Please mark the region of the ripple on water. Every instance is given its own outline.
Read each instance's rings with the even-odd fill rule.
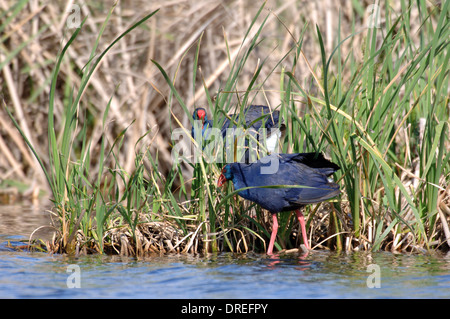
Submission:
[[[76,258],[40,253],[17,252],[6,249],[0,249],[0,298],[207,298],[290,298],[448,298],[450,294],[450,260],[449,256],[431,255],[400,255],[382,252],[378,253],[361,253],[339,254],[330,252],[314,251],[305,258],[301,258],[295,255],[282,255],[276,258],[269,258],[265,255],[251,254],[243,255],[219,254],[202,257],[188,255],[180,256],[166,256],[141,259],[95,255]],[[367,267],[372,264],[379,265],[381,288],[368,288],[367,281],[372,272],[368,272]],[[80,289],[67,287],[67,279],[73,273],[67,269],[69,265],[77,265],[80,270]],[[4,236],[0,242],[6,241]]]

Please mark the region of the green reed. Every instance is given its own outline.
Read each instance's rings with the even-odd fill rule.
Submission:
[[[304,25],[298,39],[293,38],[293,46],[271,71],[269,76],[279,76],[280,105],[275,106],[286,120],[287,130],[281,146],[283,152],[324,152],[341,167],[335,177],[342,187],[342,195],[328,204],[326,223],[318,220],[320,205],[305,207],[307,230],[315,245],[322,241],[332,249],[393,249],[408,232],[413,238],[412,245],[426,248],[439,247],[437,210],[440,192],[448,184],[450,173],[448,87],[449,38],[448,1],[427,13],[425,1],[419,1],[420,10],[418,34],[411,34],[411,28],[418,21],[411,21],[409,4],[402,0],[402,13],[396,16],[387,5],[383,8],[386,19],[381,27],[356,30],[342,39],[339,25],[337,44],[332,52],[326,52],[320,27]],[[128,227],[136,243],[136,229],[143,219],[174,222],[186,238],[197,233],[202,242],[201,251],[265,251],[271,227],[267,212],[254,204],[239,199],[231,183],[219,190],[216,185],[223,163],[211,163],[202,157],[197,161],[175,161],[167,174],[160,173],[158,155],[152,155],[147,147],[136,144],[134,172],[126,172],[117,159],[126,132],[126,128],[111,143],[102,136],[97,171],[91,167],[91,142],[88,138],[86,122],[79,128],[83,92],[101,59],[120,39],[152,17],[157,11],[148,14],[123,33],[99,55],[95,54],[113,8],[107,17],[92,48],[91,57],[85,67],[79,89],[68,90],[62,127],[57,133],[54,121],[54,99],[60,79],[60,68],[67,50],[76,39],[84,23],[70,37],[57,59],[52,79],[48,112],[49,169],[45,165],[21,131],[21,133],[41,165],[49,183],[60,224],[61,252],[73,253],[82,238],[82,245],[94,251],[104,252],[107,230],[117,227]],[[261,61],[243,92],[240,77],[252,53],[263,41],[263,31],[271,12],[263,16],[264,4],[252,20],[244,36],[239,54],[233,60],[225,37],[230,69],[228,77],[216,98],[209,92],[201,73],[197,74],[202,37],[198,39],[193,66],[193,93],[199,85],[204,88],[210,115],[214,118],[214,127],[221,128],[229,111],[242,112],[264,89],[265,78],[261,78],[261,70],[267,66],[267,57]],[[304,35],[313,29],[317,40],[315,44],[320,48],[322,64],[310,70],[310,87],[304,87],[295,71],[298,63],[305,59],[302,49]],[[275,249],[298,247],[298,241],[292,240],[292,233],[298,230],[295,214],[279,214],[279,231]],[[175,87],[176,74],[172,79],[157,61],[153,61],[170,89],[167,101],[170,111],[181,107],[193,126],[191,111]],[[352,52],[344,57],[342,48],[360,34],[364,34],[363,59],[358,61]],[[172,111],[171,129],[183,127]],[[107,123],[109,103],[103,113],[103,129]],[[192,179],[184,173],[187,166],[192,168]],[[8,112],[16,127],[20,129],[12,114]],[[190,137],[190,126],[184,130]],[[202,80],[200,84],[196,81],[199,74]],[[175,180],[181,186],[175,190]],[[431,16],[438,22],[434,25]]]
[[[73,88],[66,98],[67,104],[64,108],[63,121],[60,131],[56,131],[54,120],[55,98],[57,91],[57,83],[61,81],[60,69],[68,49],[76,39],[86,20],[83,20],[64,46],[58,56],[52,76],[48,114],[49,168],[47,168],[26,137],[8,109],[9,115],[38,160],[45,174],[52,193],[52,200],[59,218],[60,229],[58,233],[61,238],[61,251],[72,253],[76,247],[77,234],[85,237],[87,242],[94,241],[93,249],[102,252],[104,232],[109,223],[108,219],[112,212],[116,210],[123,216],[126,222],[132,226],[136,226],[136,218],[131,219],[132,205],[138,206],[137,196],[141,185],[137,183],[136,176],[142,177],[138,169],[133,178],[128,181],[127,190],[120,198],[117,189],[117,184],[125,179],[126,172],[120,172],[120,165],[116,164],[116,168],[112,170],[104,166],[108,158],[114,157],[115,147],[119,146],[116,151],[120,151],[120,140],[127,131],[124,130],[108,151],[106,139],[102,136],[98,163],[99,167],[95,177],[91,171],[91,142],[87,140],[87,128],[86,123],[79,128],[79,116],[83,112],[81,98],[96,68],[104,56],[120,39],[154,15],[156,11],[151,13],[140,20],[120,35],[100,54],[96,54],[101,37],[107,25],[115,6],[113,6],[106,18],[93,45],[90,58],[83,70],[80,86],[76,92]],[[105,126],[110,104],[105,106],[103,118],[103,129]],[[76,139],[81,139],[81,146],[77,143]],[[126,199],[128,204],[121,205]]]

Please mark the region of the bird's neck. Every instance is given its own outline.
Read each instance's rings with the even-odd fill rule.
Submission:
[[[245,183],[238,178],[237,177],[236,175],[233,175],[232,179],[231,179],[233,183],[235,190],[237,190],[241,188],[247,187],[247,185],[245,185]]]

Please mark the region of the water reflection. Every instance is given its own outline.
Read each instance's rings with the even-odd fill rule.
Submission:
[[[273,269],[274,269],[278,266],[281,266],[282,264],[287,262],[289,265],[298,264],[299,267],[296,267],[293,269],[302,270],[311,266],[311,262],[307,258],[310,252],[309,250],[305,249],[291,249],[293,250],[276,253],[269,256],[270,261],[267,267]]]
[[[50,239],[54,231],[50,226],[51,222],[51,214],[47,211],[51,207],[50,203],[44,202],[40,202],[39,204],[23,202],[24,203],[17,203],[10,205],[0,205],[0,234],[4,235],[21,236],[29,237],[38,227],[42,227],[34,233],[35,238],[40,238],[46,240]]]
[[[237,255],[232,253],[210,254],[205,256],[185,255],[175,255],[151,257],[140,259],[128,257],[95,255],[76,258],[42,253],[19,253],[9,250],[0,250],[0,297],[15,298],[52,298],[57,296],[67,298],[259,298],[450,298],[450,257],[439,255],[396,255],[389,253],[338,253],[323,251],[310,251],[307,255],[299,254],[279,254],[271,256],[250,253]],[[372,264],[379,265],[381,272],[381,287],[372,289],[367,285],[368,275],[367,266]],[[69,275],[67,271],[70,265],[76,265],[80,268],[81,289],[68,289],[66,282]]]
[[[386,252],[371,253],[367,252],[341,253],[314,250],[306,253],[295,251],[285,251],[270,256],[255,253],[241,254],[225,253],[200,255],[169,255],[140,258],[98,255],[73,257],[16,251],[5,244],[20,245],[38,225],[49,225],[49,218],[41,207],[27,205],[15,206],[8,209],[0,209],[0,298],[195,298],[329,298],[450,298],[450,254],[394,254]],[[71,264],[80,268],[81,289],[71,289],[67,288],[68,268]],[[372,273],[368,271],[370,265],[379,266],[380,288],[369,288],[368,279]]]

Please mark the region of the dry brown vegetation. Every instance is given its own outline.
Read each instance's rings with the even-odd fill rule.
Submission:
[[[147,25],[136,30],[124,39],[104,58],[83,97],[85,110],[80,119],[91,122],[89,134],[96,146],[103,132],[101,117],[111,97],[110,121],[106,133],[109,140],[131,124],[119,159],[127,172],[133,168],[133,152],[136,141],[150,129],[151,133],[144,142],[152,141],[152,152],[158,150],[161,170],[166,171],[171,165],[170,127],[175,122],[167,120],[171,117],[166,101],[169,89],[157,68],[152,64],[151,59],[157,61],[172,77],[176,76],[175,85],[190,109],[206,104],[204,89],[199,85],[194,92],[192,81],[192,67],[198,39],[202,35],[198,78],[206,83],[210,92],[218,92],[228,76],[230,65],[227,56],[227,43],[230,56],[234,59],[238,55],[244,34],[262,2],[258,1],[200,1],[119,1],[101,40],[99,51],[103,49],[116,37],[146,12],[160,8],[159,12]],[[76,12],[70,6],[80,5],[80,16],[87,19],[83,30],[68,51],[68,58],[63,64],[60,76],[66,79],[65,85],[59,88],[55,103],[57,107],[55,123],[59,126],[69,91],[80,83],[80,71],[88,61],[91,48],[108,11],[113,3],[103,3],[70,1],[57,3],[29,0],[11,21],[6,20],[11,13],[1,19],[3,27],[0,60],[2,64],[0,86],[7,105],[12,108],[26,134],[44,160],[48,152],[46,119],[51,77],[56,58],[64,43],[74,30],[67,27],[67,18]],[[355,16],[355,30],[366,25],[370,11],[359,16],[349,1],[339,2],[325,0],[321,1],[268,1],[265,10],[272,12],[262,34],[264,43],[253,52],[239,81],[244,91],[261,59],[269,58],[260,76],[267,79],[262,88],[265,94],[258,94],[256,103],[279,105],[279,71],[271,71],[299,37],[305,23],[319,26],[324,34],[328,53],[334,47],[337,37],[338,11],[342,12],[342,36],[351,33],[351,19]],[[46,188],[46,182],[40,167],[16,130],[11,124],[2,106],[0,110],[0,177],[2,193],[36,197],[39,188]],[[320,53],[314,28],[309,26],[304,37],[303,51],[310,65],[302,61],[298,65],[296,76],[314,91],[315,86],[309,68],[316,70],[320,62]],[[353,50],[358,56],[360,49],[358,37],[344,47],[343,53]],[[173,112],[186,127],[190,125],[182,109],[173,108]],[[4,13],[18,1],[1,1],[0,6]],[[19,194],[12,180],[24,183]],[[93,159],[98,150],[93,148]],[[14,197],[7,196],[6,201]]]
[[[98,157],[102,135],[111,144],[122,130],[127,130],[121,150],[116,159],[127,173],[135,168],[136,143],[150,147],[151,153],[158,156],[158,174],[165,175],[172,166],[170,133],[179,120],[184,127],[190,127],[188,116],[176,102],[170,102],[170,88],[152,60],[160,64],[170,77],[189,110],[208,104],[203,83],[211,96],[218,94],[228,79],[232,62],[239,57],[250,43],[251,36],[244,36],[263,2],[239,0],[215,1],[202,0],[144,1],[118,1],[100,41],[98,51],[102,52],[116,37],[149,12],[160,9],[156,15],[122,39],[102,60],[83,95],[81,112],[78,116],[81,125],[87,123],[87,138],[92,141],[90,173],[93,180],[100,167]],[[47,120],[51,78],[57,56],[74,31],[67,23],[75,13],[73,5],[78,6],[81,19],[87,18],[82,31],[69,47],[60,70],[55,99],[55,125],[58,129],[64,121],[63,114],[72,91],[77,91],[93,45],[113,2],[87,2],[77,1],[57,2],[2,0],[0,4],[0,24],[0,84],[2,97],[45,164],[49,166]],[[321,95],[322,58],[315,25],[321,30],[327,55],[336,47],[338,36],[341,40],[353,33],[358,33],[341,46],[343,61],[350,53],[356,60],[354,68],[361,68],[367,33],[358,31],[365,30],[372,12],[368,9],[372,2],[332,1],[279,1],[269,0],[258,20],[259,24],[268,14],[267,21],[259,37],[261,41],[251,54],[241,73],[233,99],[238,104],[259,65],[264,61],[264,66],[258,78],[262,80],[251,94],[252,104],[264,104],[273,107],[280,105],[280,84],[281,70],[284,65],[293,65],[294,54],[285,55],[303,38],[301,57],[293,71],[295,77],[311,96]],[[42,190],[46,191],[44,198],[50,195],[46,179],[37,161],[8,117],[2,105],[0,109],[0,186],[1,202],[9,202],[18,197],[37,198]],[[204,244],[198,235],[201,223],[189,229],[189,236],[180,232],[173,221],[164,223],[144,219],[136,228],[134,235],[129,228],[111,223],[104,236],[111,239],[104,247],[105,251],[126,255],[140,255],[144,252],[197,251],[197,247]],[[386,214],[388,223],[393,218],[383,210],[382,199],[384,190],[381,186],[368,200],[370,208],[361,207],[362,225],[361,236],[357,239],[352,233],[349,205],[345,197],[339,212],[327,207],[313,217],[310,224],[313,241],[317,244],[331,238],[337,240],[341,237],[330,231],[333,221],[328,219],[330,210],[346,237],[345,247],[369,248],[375,225],[370,215],[374,211]],[[448,224],[450,209],[448,178],[446,174],[440,181],[438,223],[430,232],[439,233],[439,246],[444,238],[450,243]],[[404,185],[413,192],[420,181],[417,154],[406,154],[404,163],[397,164],[395,169]],[[385,249],[410,248],[417,243],[396,224],[384,245]],[[414,132],[399,119],[399,131],[394,141],[409,150],[408,139]],[[88,250],[86,243],[92,240],[77,232],[78,247],[73,248],[78,252]],[[247,243],[261,238],[252,233],[236,246],[243,252]],[[412,42],[419,43],[418,31],[421,23],[411,23]],[[307,102],[296,96],[300,118],[307,112]],[[201,38],[195,89],[193,69],[197,47]],[[344,86],[352,81],[350,68],[341,70]],[[62,238],[53,239],[50,250],[60,251],[63,244]],[[103,127],[102,116],[111,99],[107,128]],[[401,15],[400,3],[391,3],[393,16]],[[418,20],[418,8],[410,8],[410,21]],[[187,181],[192,177],[192,168],[186,164],[184,173]],[[404,220],[409,221],[415,218],[410,209]],[[361,162],[370,156],[361,148]],[[396,77],[390,84],[396,85],[400,80]],[[382,26],[385,12],[381,11]],[[236,242],[241,233],[235,232]],[[408,206],[404,199],[400,206]],[[430,4],[430,9],[441,4]],[[445,149],[450,149],[448,138]],[[180,186],[177,179],[173,188]]]

